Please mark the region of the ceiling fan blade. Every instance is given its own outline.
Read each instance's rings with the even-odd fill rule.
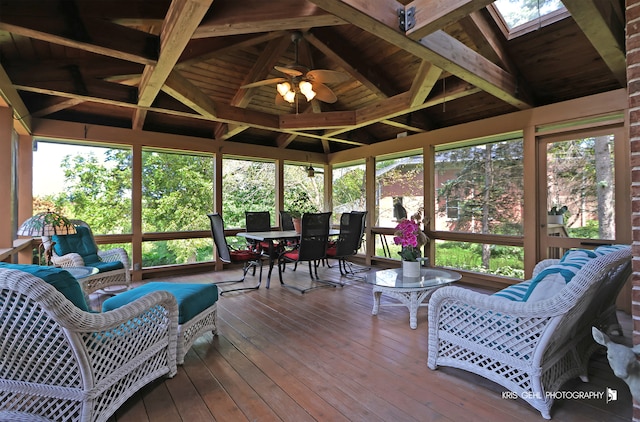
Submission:
[[[281,77],[279,78],[275,78],[258,81],[244,85],[239,88],[241,88],[245,89],[250,88],[267,85],[274,84],[287,81],[287,79],[285,78]]]
[[[297,76],[301,76],[305,73],[301,71],[301,70],[293,68],[280,66],[274,66],[275,69],[283,73],[293,77]]]
[[[313,81],[321,83],[338,83],[347,81],[350,77],[346,74],[341,72],[330,70],[318,69],[309,71],[306,75],[306,77]]]
[[[316,82],[312,84],[313,88],[316,93],[315,99],[317,99],[326,103],[334,103],[337,101],[337,97],[331,89],[325,85],[321,83]]]

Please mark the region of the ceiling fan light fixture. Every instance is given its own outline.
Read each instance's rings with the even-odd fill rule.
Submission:
[[[295,100],[295,92],[290,90],[283,95],[284,100],[290,103],[293,103]]]
[[[301,93],[306,97],[307,101],[311,101],[316,95],[316,92],[314,91],[311,83],[307,81],[301,81],[299,84],[299,88]]]
[[[277,90],[279,94],[283,97],[285,97],[286,94],[291,91],[291,85],[287,82],[277,83]]]

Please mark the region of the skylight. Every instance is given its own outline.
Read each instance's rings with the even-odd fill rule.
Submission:
[[[516,27],[536,20],[548,14],[564,8],[563,3],[559,0],[497,0],[493,3],[502,16],[506,24],[510,30]]]

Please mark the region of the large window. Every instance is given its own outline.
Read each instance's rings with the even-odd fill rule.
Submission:
[[[269,211],[271,215],[271,223],[274,227],[276,221],[275,210],[275,163],[228,158],[223,158],[223,216],[226,228],[241,228],[245,226],[245,211]]]
[[[283,194],[284,210],[291,212],[299,212],[302,214],[306,212],[319,212],[324,210],[324,173],[319,168],[321,166],[284,164],[284,190]],[[310,171],[309,167],[314,170]]]
[[[79,219],[88,223],[95,234],[122,234],[131,232],[131,149],[126,149],[76,145],[43,141],[37,141],[37,149],[33,154],[33,185],[34,213],[50,210],[54,210],[71,219]]]
[[[345,212],[350,212],[354,210],[361,211],[366,210],[365,195],[365,164],[351,164],[346,166],[334,167],[332,172],[333,182],[333,205],[332,224],[339,224],[341,214]]]
[[[424,173],[423,156],[419,154],[406,157],[376,160],[376,178],[375,182],[376,192],[376,225],[382,227],[395,227],[400,220],[410,217],[417,213],[424,217]]]
[[[524,179],[523,174],[523,139],[505,141],[486,143],[446,150],[437,151],[434,156],[435,229],[444,232],[460,232],[470,234],[472,238],[481,240],[465,242],[444,240],[435,242],[435,264],[474,271],[522,278],[524,274],[524,255],[522,246],[499,245],[481,241],[483,235],[523,236]]]
[[[474,233],[512,235],[522,235],[523,197],[523,144],[521,139],[485,144],[436,152],[434,165],[436,230],[441,230]]]
[[[177,232],[209,229],[209,222],[206,215],[213,210],[213,158],[209,155],[203,155],[145,150],[142,154],[142,232]],[[212,243],[210,239],[180,239],[143,242],[143,266],[179,264],[211,260],[212,256]]]

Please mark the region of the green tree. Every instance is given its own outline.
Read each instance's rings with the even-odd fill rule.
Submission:
[[[514,235],[522,233],[523,183],[523,168],[522,164],[523,148],[522,140],[515,140],[446,151],[438,154],[436,171],[450,167],[456,169],[454,176],[444,182],[438,190],[438,212],[444,214],[448,203],[455,201],[458,206],[458,217],[449,222],[451,230],[498,234]],[[488,244],[482,249],[482,266],[489,269],[490,252]]]

